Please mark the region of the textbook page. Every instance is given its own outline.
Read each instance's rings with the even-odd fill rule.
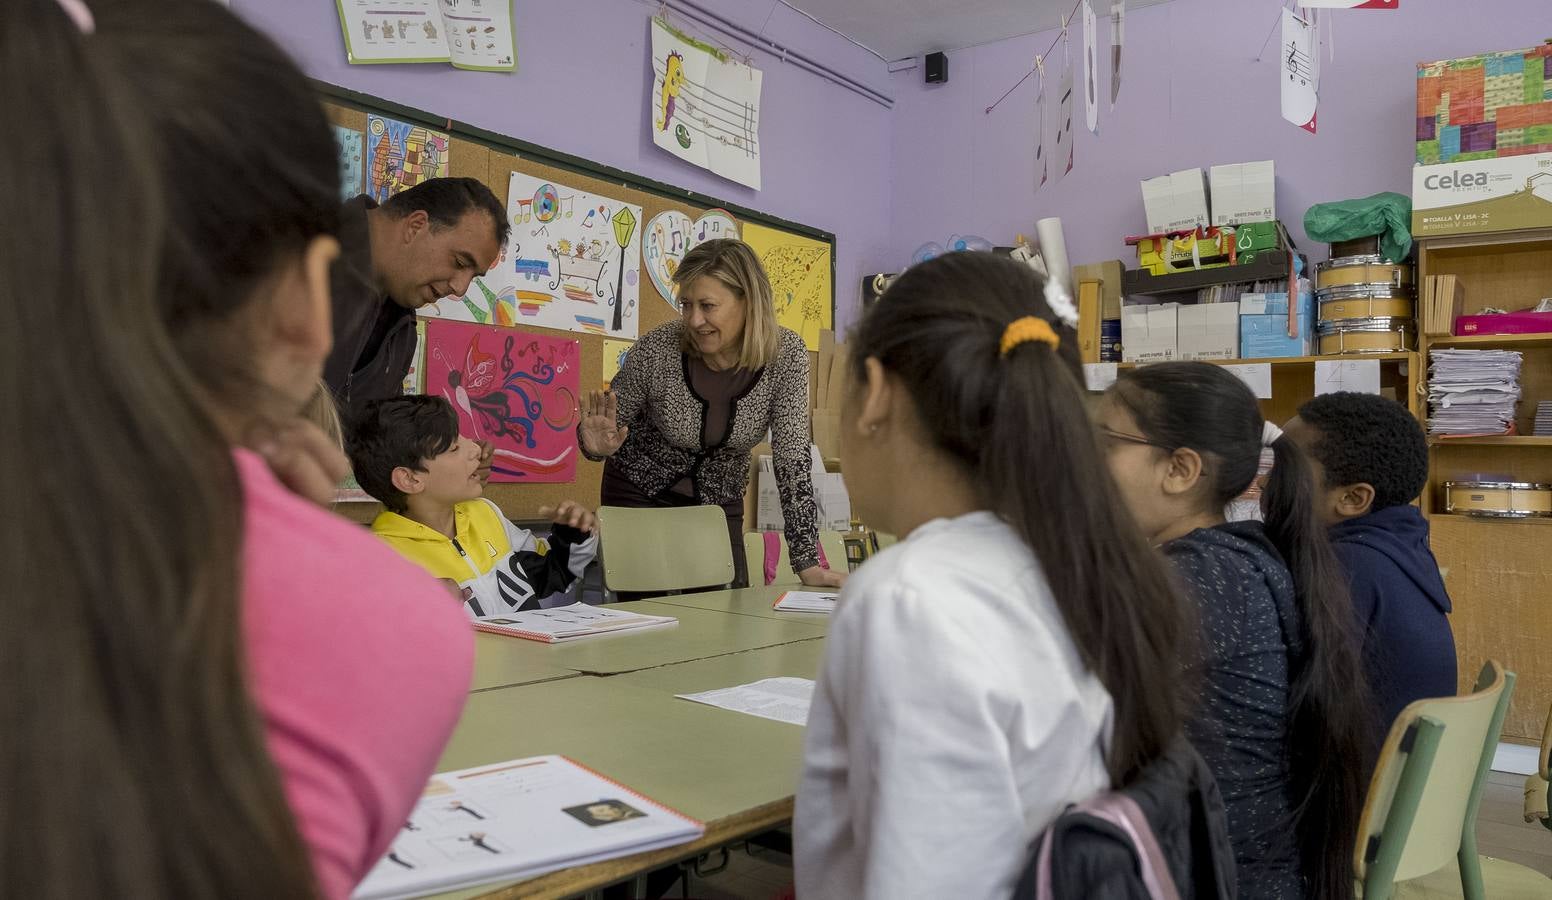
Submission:
[[[681,699],[790,724],[802,726],[807,722],[815,682],[809,679],[790,677],[775,677],[735,687],[690,694],[675,695]]]

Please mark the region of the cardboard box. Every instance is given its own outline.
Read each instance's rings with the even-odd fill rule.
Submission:
[[[1177,314],[1177,341],[1179,358],[1185,360],[1225,360],[1239,358],[1239,309],[1237,303],[1202,303],[1179,306]]]
[[[811,473],[817,505],[820,530],[850,531],[851,509],[842,474],[828,472],[817,447],[810,447]],[[784,531],[784,519],[781,508],[778,486],[771,456],[767,454],[757,457],[758,483],[758,501],[753,530],[768,531]]]
[[[1277,221],[1243,224],[1235,227],[1236,256],[1237,264],[1248,264],[1254,262],[1257,254],[1265,251],[1282,249],[1282,241]]]
[[[1173,236],[1155,235],[1136,238],[1128,238],[1128,242],[1135,242],[1138,252],[1138,268],[1158,275],[1228,266],[1235,257],[1235,234],[1233,229],[1210,228],[1201,231]]]
[[[1119,319],[1121,314],[1122,296],[1122,280],[1125,264],[1120,260],[1112,260],[1099,263],[1075,266],[1073,273],[1075,285],[1087,281],[1096,281],[1101,283],[1099,315],[1102,320]]]
[[[1537,47],[1422,64],[1417,69],[1416,150],[1412,197],[1413,205],[1412,230],[1415,238],[1522,229],[1552,225],[1552,90],[1548,90],[1552,43]]]
[[[1156,304],[1138,304],[1123,306],[1121,319],[1122,329],[1123,360],[1127,362],[1158,362],[1178,359],[1178,303],[1160,303]]]
[[[1206,177],[1199,167],[1144,180],[1141,187],[1149,232],[1156,234],[1187,230],[1210,225]]]
[[[1276,220],[1274,162],[1267,160],[1255,162],[1214,166],[1209,171],[1212,219],[1212,225],[1236,225],[1271,221]]]
[[[1291,337],[1287,334],[1288,316],[1288,297],[1286,292],[1243,294],[1239,303],[1240,357],[1246,359],[1300,357],[1314,355],[1314,301],[1311,292],[1305,291],[1299,295],[1298,324],[1298,336]]]

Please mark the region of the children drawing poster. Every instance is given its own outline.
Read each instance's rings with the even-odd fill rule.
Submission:
[[[808,348],[817,352],[819,348],[819,331],[833,328],[834,300],[831,255],[831,246],[827,243],[750,223],[744,223],[743,238],[761,259],[771,282],[778,323],[802,336]]]
[[[726,53],[674,31],[661,18],[653,18],[652,57],[654,76],[649,97],[653,139],[657,146],[690,163],[757,190],[761,187],[760,167],[759,112],[762,78],[761,71],[730,58]]]
[[[630,341],[606,339],[603,343],[602,364],[602,384],[604,390],[608,390],[624,364],[628,353],[635,344]]]
[[[520,325],[596,334],[632,340],[638,337],[642,207],[513,171],[510,177],[507,209],[513,232],[492,272],[474,279],[464,297],[446,299],[420,310],[422,316],[507,326]]]
[[[669,210],[659,214],[649,222],[644,235],[644,264],[653,283],[661,297],[671,306],[678,309],[672,280],[679,264],[691,248],[707,240],[739,237],[739,225],[728,212],[718,209],[708,211],[692,222],[688,214],[678,210]]]
[[[444,177],[448,174],[449,138],[447,134],[375,115],[369,115],[366,139],[366,192],[379,204],[397,193],[431,178]]]
[[[577,448],[575,430],[578,420],[579,342],[511,329],[448,321],[426,322],[424,369],[426,394],[445,397],[456,409],[462,435],[495,445],[491,478],[492,482],[567,483],[575,479]]]
[[[362,192],[364,147],[363,146],[363,133],[355,129],[334,125],[333,130],[338,152],[342,200],[349,200]]]

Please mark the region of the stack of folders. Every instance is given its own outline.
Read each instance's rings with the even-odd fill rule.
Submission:
[[[1430,350],[1429,402],[1430,406],[1429,433],[1442,436],[1493,435],[1509,433],[1515,420],[1515,409],[1520,396],[1519,378],[1523,359],[1521,352],[1500,350],[1442,350]]]
[[[1541,401],[1538,405],[1534,426],[1534,435],[1541,437],[1552,437],[1552,400]]]
[[[588,637],[673,625],[677,623],[676,617],[646,615],[579,603],[550,609],[527,610],[503,615],[481,617],[474,620],[474,627],[480,631],[548,643],[561,643]]]

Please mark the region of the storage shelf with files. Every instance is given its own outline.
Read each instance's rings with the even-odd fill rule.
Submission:
[[[1141,269],[1128,269],[1123,274],[1123,293],[1128,296],[1152,296],[1185,293],[1215,286],[1287,279],[1290,253],[1285,250],[1262,252],[1250,263],[1159,275]]]
[[[1487,436],[1454,437],[1429,436],[1430,446],[1482,446],[1536,448],[1552,448],[1552,437],[1546,436],[1518,435],[1491,435]]]
[[[1481,334],[1457,336],[1445,336],[1429,338],[1429,348],[1478,348],[1487,347],[1508,349],[1525,348],[1535,349],[1552,347],[1552,331],[1543,333],[1513,334]]]
[[[1410,350],[1378,353],[1290,357],[1213,360],[1201,360],[1216,365],[1245,365],[1266,364],[1277,366],[1311,365],[1320,361],[1341,361],[1346,362],[1368,360],[1384,362],[1405,362],[1415,360],[1418,355]],[[1118,364],[1118,368],[1123,369],[1135,368],[1146,363],[1127,362]]]

